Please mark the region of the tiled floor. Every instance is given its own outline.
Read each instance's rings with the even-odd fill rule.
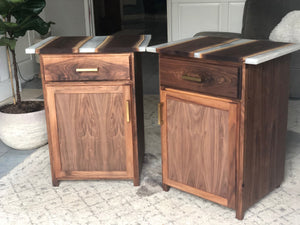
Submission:
[[[0,141],[0,178],[4,176],[12,169],[17,165],[23,161],[27,156],[34,152],[34,150],[22,151],[16,150],[9,147]],[[288,127],[287,147],[296,143],[300,142],[300,100],[290,100],[289,102]],[[40,79],[36,79],[32,81],[23,85],[22,97],[25,99],[41,98],[42,94]],[[9,99],[4,102],[0,102],[0,105],[11,101],[13,100]],[[145,106],[145,111],[147,110],[147,106]]]

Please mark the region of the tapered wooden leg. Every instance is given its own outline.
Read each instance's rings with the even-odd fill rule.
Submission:
[[[133,179],[134,186],[139,186],[140,185],[140,181],[139,177]]]
[[[170,186],[163,183],[162,186],[163,190],[167,192],[168,190],[169,192]]]
[[[244,216],[244,211],[240,210],[237,210],[236,213],[236,218],[240,220],[243,220]]]
[[[59,186],[59,182],[56,178],[52,178],[52,184],[54,187],[58,187]]]

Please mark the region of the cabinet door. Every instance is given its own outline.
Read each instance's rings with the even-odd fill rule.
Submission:
[[[229,207],[235,208],[235,158],[237,135],[237,105],[229,101],[181,91],[169,90],[161,92],[162,112],[162,150],[163,172],[163,183],[191,193]]]
[[[130,91],[131,89],[129,85],[119,86],[111,86],[87,85],[81,85],[73,83],[67,84],[45,85],[46,93],[48,116],[48,121],[50,125],[51,141],[50,151],[52,160],[52,168],[56,178],[94,179],[99,178],[133,178],[133,172],[132,126],[131,121],[130,108],[132,104]]]

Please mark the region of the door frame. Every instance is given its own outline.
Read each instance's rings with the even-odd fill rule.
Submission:
[[[95,36],[95,28],[94,15],[93,0],[84,0],[84,9],[85,21],[86,35],[89,36]]]

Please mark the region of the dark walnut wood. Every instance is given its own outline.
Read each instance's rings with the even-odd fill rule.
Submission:
[[[195,52],[201,51],[202,50],[207,49],[208,46],[218,46],[224,44],[229,43],[237,39],[218,37],[200,37],[193,40],[186,41],[182,43],[174,45],[168,46],[158,50],[159,53],[170,55],[188,57],[193,57]]]
[[[55,92],[58,130],[59,148],[64,150],[60,154],[63,171],[126,171],[126,141],[124,123],[125,118],[124,107],[126,101],[122,92],[118,93],[101,93],[95,92],[94,94],[86,93],[80,86],[81,93],[64,93]]]
[[[51,55],[41,54],[41,66],[48,134],[50,159],[53,185],[58,186],[61,180],[121,179],[132,179],[135,185],[139,185],[139,178],[142,167],[144,148],[143,108],[141,98],[142,86],[135,87],[141,83],[140,69],[136,69],[135,63],[140,56],[133,53],[127,54],[81,54]],[[100,69],[95,72],[83,72],[78,74],[73,70],[78,67],[93,68],[95,65]]]
[[[205,197],[226,206],[234,208],[235,198],[234,191],[235,175],[235,154],[234,150],[236,145],[236,104],[227,101],[219,102],[201,95],[192,95],[187,92],[178,92],[172,89],[161,92],[162,98],[164,121],[162,128],[167,134],[166,142],[167,150],[167,157],[163,159],[163,167],[168,167],[164,170],[168,173],[163,175],[168,177],[163,183],[184,190],[189,189],[195,194],[201,197]]]
[[[223,66],[212,64],[209,65],[204,63],[200,63],[198,59],[190,60],[185,60],[181,58],[172,58],[165,56],[160,56],[160,83],[162,86],[176,88],[184,90],[188,90],[201,93],[209,94],[217,96],[222,96],[232,98],[239,98],[241,86],[240,85],[240,80],[239,67],[233,66]]]
[[[214,51],[206,53],[208,54],[203,54],[203,58],[214,60],[222,60],[234,62],[243,62],[245,57],[248,57],[253,55],[257,55],[271,50],[289,45],[288,43],[272,42],[265,40],[258,40],[249,43],[225,49],[218,51]]]
[[[134,95],[132,96],[136,104],[133,105],[133,123],[135,127],[133,135],[138,138],[135,138],[133,143],[134,147],[134,160],[139,162],[138,164],[134,164],[135,168],[134,171],[136,171],[134,182],[134,185],[137,186],[139,185],[139,174],[141,171],[144,158],[145,147],[144,132],[144,118],[143,95],[143,91],[142,68],[142,53],[134,53],[134,58],[135,60],[134,67],[131,63],[132,67],[132,72],[133,70],[135,74],[134,79]]]
[[[115,80],[130,80],[130,54],[105,54],[107,55],[99,54],[74,54],[72,55],[47,55],[43,57],[44,63],[44,67],[45,81],[72,81]],[[76,71],[76,69],[95,69],[98,71]]]
[[[285,56],[256,66],[247,65],[243,76],[245,81],[244,96],[242,107],[246,109],[244,113],[242,111],[241,122],[244,128],[241,132],[241,141],[242,143],[240,153],[238,171],[239,176],[238,183],[238,190],[237,194],[238,198],[237,204],[238,208],[238,218],[243,218],[243,214],[247,208],[251,207],[255,203],[274,189],[280,186],[284,177],[284,169],[287,121],[289,78],[288,80],[289,68],[289,56]]]
[[[172,57],[160,53],[160,70],[161,102],[162,106],[161,121],[163,188],[166,192],[170,186],[196,195],[236,210],[236,218],[243,219],[246,210],[281,184],[284,176],[285,142],[287,119],[289,57],[285,56],[257,65],[236,64],[236,62],[222,61],[227,59],[214,58],[214,60]],[[217,77],[226,77],[224,86],[213,83],[208,89],[191,81],[182,80],[182,74],[189,72],[192,77],[213,76],[217,81]],[[241,47],[241,56],[245,51]],[[239,69],[241,73],[239,78]]]
[[[97,46],[95,52],[98,53],[114,53],[118,54],[123,53],[130,53],[138,50],[138,48],[145,39],[145,35],[116,35],[112,36],[107,36],[104,41]],[[79,52],[79,48],[93,38],[91,37],[86,37],[58,37],[36,50],[36,53],[41,54],[70,54]]]
[[[221,48],[207,51],[206,50],[226,44],[231,43],[239,39],[226,38],[222,37],[200,37],[195,39],[186,41],[181,43],[167,46],[159,47],[155,51],[161,54],[173,56],[178,57],[178,56],[185,57],[189,57],[194,58],[195,53],[203,51],[199,57],[203,59],[212,60],[226,61],[233,62],[243,62],[245,58],[250,56],[257,55],[279,48],[285,47],[292,44],[286,43],[272,42],[265,40],[249,40],[237,45],[228,47],[225,46]]]

